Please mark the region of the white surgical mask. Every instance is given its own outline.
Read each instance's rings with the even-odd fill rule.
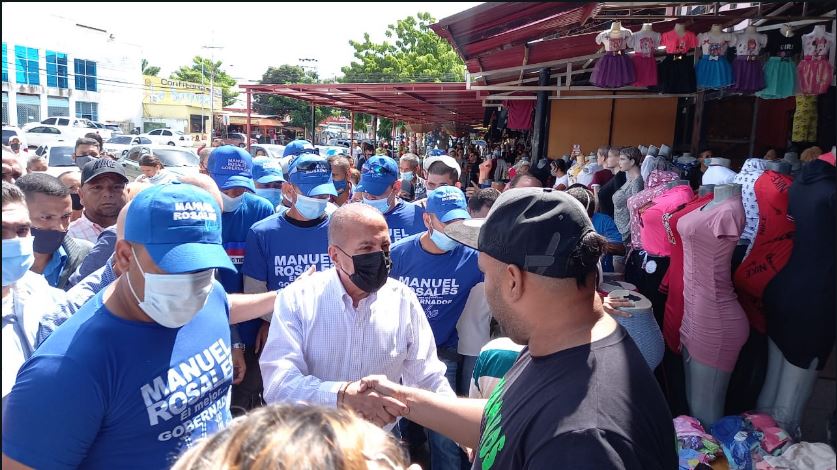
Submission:
[[[214,270],[210,269],[195,273],[177,274],[159,274],[145,273],[139,263],[133,247],[132,252],[134,259],[143,275],[145,283],[144,292],[144,298],[141,302],[134,289],[128,273],[128,285],[140,308],[157,323],[168,328],[178,328],[187,324],[204,306],[213,287]]]
[[[369,205],[373,207],[383,214],[387,212],[390,208],[388,198],[374,200],[363,197],[363,203]]]
[[[319,219],[325,211],[328,202],[324,199],[308,197],[297,193],[294,206],[303,218],[307,220]]]
[[[222,192],[221,194],[223,203],[223,212],[232,212],[236,210],[241,204],[243,200],[243,193],[237,197],[231,197]]]

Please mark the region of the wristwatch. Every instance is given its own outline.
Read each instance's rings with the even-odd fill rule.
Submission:
[[[245,344],[240,342],[236,343],[233,343],[232,345],[232,349],[241,349],[242,351],[245,350]]]

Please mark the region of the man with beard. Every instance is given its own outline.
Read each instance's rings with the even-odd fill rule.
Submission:
[[[128,180],[121,166],[111,159],[98,159],[85,164],[82,170],[82,184],[79,190],[79,197],[84,208],[81,217],[70,224],[68,236],[79,239],[95,244],[99,235],[107,228],[115,224],[119,212],[126,203],[125,188]]]
[[[656,380],[627,332],[604,311],[596,289],[598,271],[597,264],[607,242],[596,233],[583,207],[568,194],[548,188],[520,188],[507,191],[500,196],[486,218],[465,220],[444,227],[447,236],[479,251],[479,265],[485,276],[485,290],[492,313],[511,340],[525,346],[516,362],[497,385],[488,400],[451,398],[404,386],[383,377],[366,377],[361,391],[372,390],[395,398],[406,406],[397,411],[409,419],[450,437],[464,446],[476,448],[474,469],[556,468],[593,469],[674,469],[678,463],[672,419]]]

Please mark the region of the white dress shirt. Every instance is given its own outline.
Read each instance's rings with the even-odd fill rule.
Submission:
[[[328,406],[336,406],[338,389],[347,381],[354,381],[373,374],[385,375],[391,380],[405,385],[455,396],[444,375],[447,367],[437,358],[434,337],[421,305],[412,290],[399,281],[389,278],[380,290],[360,301],[356,309],[343,286],[334,267],[296,281],[279,292],[275,303],[274,316],[260,360],[266,402],[300,402]]]
[[[105,229],[107,227],[102,227],[88,219],[83,211],[81,217],[70,224],[68,231],[67,236],[78,239],[89,241],[95,245],[97,243],[98,237]]]

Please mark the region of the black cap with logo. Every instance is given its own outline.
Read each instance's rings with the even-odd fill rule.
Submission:
[[[573,277],[574,273],[568,273],[568,265],[572,254],[583,237],[595,230],[585,210],[577,200],[564,192],[547,188],[518,188],[503,192],[484,219],[471,219],[452,223],[445,227],[445,234],[451,238],[486,254],[504,263],[513,264],[525,270],[539,275],[556,278]]]
[[[97,176],[108,173],[119,175],[125,182],[129,181],[121,165],[115,161],[107,158],[99,158],[85,164],[82,169],[81,181],[84,185]]]

